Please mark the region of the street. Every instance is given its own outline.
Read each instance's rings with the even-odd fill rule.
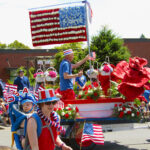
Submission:
[[[109,132],[104,132],[105,142],[104,146],[98,146],[94,149],[97,150],[150,150],[150,130],[147,123],[142,123],[140,124],[134,124],[134,129],[132,130],[117,131]],[[1,127],[0,130],[0,145],[3,146],[10,146],[11,144],[11,136],[10,127],[5,127],[0,126]]]

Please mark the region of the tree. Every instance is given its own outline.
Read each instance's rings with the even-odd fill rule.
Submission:
[[[14,42],[8,45],[8,49],[30,49],[30,48],[22,43],[17,41],[16,39]]]
[[[0,41],[0,49],[4,49],[8,47],[7,46],[6,44],[2,44]]]
[[[123,46],[123,40],[118,37],[114,34],[113,34],[111,30],[107,29],[107,27],[102,27],[104,28],[100,31],[99,31],[98,35],[92,37],[91,44],[91,50],[96,52],[96,62],[97,60],[100,64],[105,61],[106,56],[109,56],[110,62],[111,63],[115,65],[120,61],[123,60],[129,61],[128,60],[130,56],[130,53],[127,47]]]
[[[143,34],[141,34],[140,38],[142,39],[146,39],[145,35]]]

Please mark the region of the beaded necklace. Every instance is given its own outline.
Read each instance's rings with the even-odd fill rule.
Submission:
[[[40,108],[37,108],[37,113],[41,119],[42,119],[46,122],[47,122],[49,126],[52,126],[58,129],[56,130],[64,134],[65,133],[65,129],[61,126],[60,125],[58,114],[54,111],[51,112],[50,117],[52,117],[54,121],[53,121],[49,118],[45,116],[42,112]]]

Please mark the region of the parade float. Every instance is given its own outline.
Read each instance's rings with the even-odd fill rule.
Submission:
[[[150,84],[149,86],[150,74],[150,68],[145,67],[147,60],[137,57],[133,57],[135,58],[130,58],[129,62],[123,61],[119,62],[116,66],[112,65],[108,60],[104,62],[101,66],[95,69],[92,65],[90,59],[90,63],[89,69],[85,73],[91,82],[87,85],[81,90],[76,93],[76,99],[67,99],[58,103],[55,108],[55,111],[60,115],[61,119],[61,124],[66,128],[66,132],[65,136],[60,136],[63,140],[71,145],[74,150],[82,149],[87,150],[94,149],[95,145],[92,141],[82,143],[81,140],[85,123],[93,123],[102,125],[104,131],[111,131],[119,129],[126,129],[133,128],[132,123],[139,121],[141,117],[139,106],[134,100],[143,94],[145,88],[149,90]],[[40,46],[53,44],[70,43],[74,42],[87,41],[90,57],[91,55],[88,30],[87,15],[87,9],[91,10],[86,0],[81,2],[86,5],[84,6],[73,7],[57,9],[39,10],[30,10],[29,14],[30,18],[31,31],[32,39],[33,46]],[[16,131],[16,127],[17,121],[21,121],[27,117],[16,110],[16,108],[12,106],[17,104],[18,100],[15,101],[16,95],[12,96],[6,93],[6,101],[10,103],[10,111],[13,111],[12,116],[12,131],[16,139],[16,144],[18,144],[18,137]],[[51,67],[46,70],[38,69],[34,76],[36,83],[47,82],[54,82],[58,75],[55,68]],[[92,83],[92,78],[96,79],[96,83]],[[18,116],[14,116],[14,112],[17,112]],[[22,117],[17,120],[16,117]],[[19,149],[20,144],[16,146]],[[38,93],[34,93],[35,95]]]

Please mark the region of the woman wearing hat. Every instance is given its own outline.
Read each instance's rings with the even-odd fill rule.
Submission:
[[[39,108],[37,109],[37,113],[32,115],[31,118],[29,118],[27,125],[27,134],[31,148],[33,150],[54,150],[56,144],[57,146],[62,148],[62,150],[73,150],[63,142],[61,140],[58,135],[58,132],[62,131],[63,129],[60,125],[59,117],[56,112],[53,111],[54,107],[54,106],[59,100],[60,99],[56,97],[53,89],[48,89],[46,90],[39,91],[39,99],[37,103],[38,103]],[[27,143],[25,146],[26,147]]]

